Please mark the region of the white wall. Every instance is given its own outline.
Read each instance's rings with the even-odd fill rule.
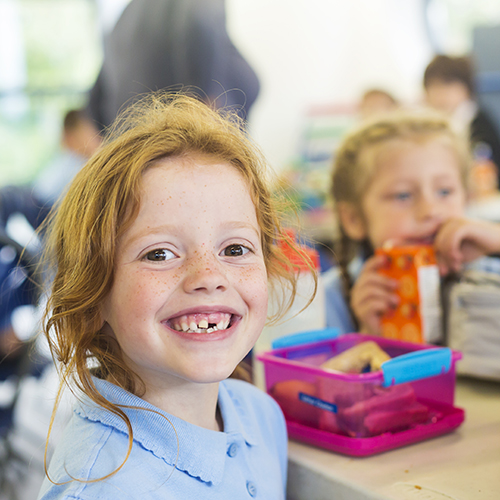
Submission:
[[[26,85],[27,75],[22,35],[22,29],[20,11],[19,7],[14,0],[4,0],[0,5],[0,92],[14,91]],[[1,112],[7,116],[14,115],[19,108],[26,109],[27,105],[26,99],[21,96],[10,100],[0,100],[0,106]]]
[[[250,130],[271,163],[278,169],[294,156],[304,114],[311,105],[338,103],[353,104],[366,88],[374,86],[383,87],[395,94],[400,100],[412,102],[420,98],[422,73],[432,54],[424,29],[422,0],[227,0],[228,28],[235,43],[257,72],[261,81],[261,93],[250,115]]]

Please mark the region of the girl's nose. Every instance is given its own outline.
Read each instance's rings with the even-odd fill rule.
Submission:
[[[217,260],[216,256],[208,254],[197,254],[187,261],[186,266],[184,284],[184,288],[187,293],[200,292],[212,293],[215,291],[225,291],[228,287],[228,279],[222,268],[222,264]]]
[[[439,213],[439,207],[437,202],[430,197],[422,196],[419,200],[417,210],[417,214],[419,219],[428,219],[438,217]]]

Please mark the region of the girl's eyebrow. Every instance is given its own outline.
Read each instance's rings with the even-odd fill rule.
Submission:
[[[454,175],[450,173],[444,173],[442,174],[436,175],[434,179],[438,181],[443,180],[447,180],[453,177],[454,177]]]
[[[126,245],[130,245],[142,239],[150,236],[168,234],[173,234],[178,233],[178,229],[176,226],[168,224],[163,224],[158,226],[148,227],[140,231],[125,238],[123,243]],[[250,230],[255,233],[256,236],[260,238],[260,228],[250,222],[238,221],[228,221],[222,224],[223,228],[227,230],[238,229]]]
[[[163,225],[150,227],[151,226],[147,226],[144,230],[139,231],[134,234],[128,235],[124,240],[124,244],[129,245],[138,241],[146,237],[158,234],[171,234],[174,230],[174,226],[166,224]]]
[[[255,225],[250,222],[240,221],[229,221],[225,223],[222,225],[228,229],[249,229],[253,231],[259,238],[260,236],[260,228],[255,226]]]

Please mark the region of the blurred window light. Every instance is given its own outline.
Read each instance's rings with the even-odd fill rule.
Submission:
[[[496,25],[500,24],[500,0],[424,0],[426,22],[429,36],[434,52],[443,54],[458,55],[469,53],[472,49],[473,31],[476,26],[483,26]]]
[[[95,0],[0,0],[0,185],[30,181],[36,173],[44,167],[58,148],[62,119],[68,109],[83,105],[88,91],[96,78],[102,58],[102,38],[99,6]]]

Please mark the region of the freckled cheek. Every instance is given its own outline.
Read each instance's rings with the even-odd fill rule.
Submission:
[[[255,268],[245,270],[239,275],[238,280],[239,285],[245,296],[246,301],[252,304],[253,308],[257,310],[265,316],[267,316],[268,290],[268,282],[266,268],[255,267]]]
[[[122,296],[122,300],[130,306],[145,306],[154,304],[157,298],[167,296],[173,289],[178,280],[171,276],[169,278],[161,273],[152,273],[147,275],[139,274],[128,276],[124,276],[120,283],[116,283],[117,287],[123,291]]]

